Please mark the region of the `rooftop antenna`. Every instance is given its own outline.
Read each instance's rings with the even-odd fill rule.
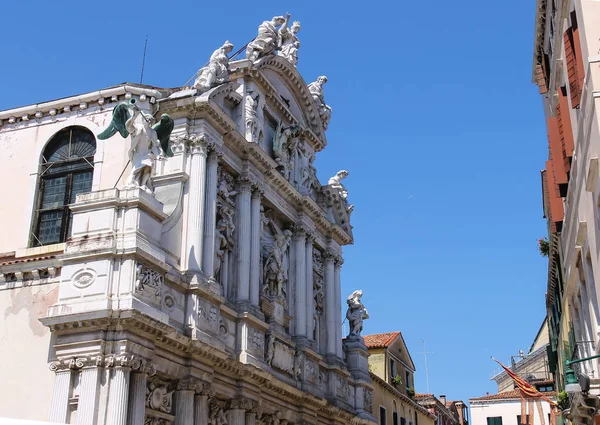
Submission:
[[[423,352],[416,354],[423,354],[424,356],[425,365],[426,383],[426,390],[428,394],[429,392],[429,388],[428,373],[427,354],[435,354],[432,352],[428,352],[426,351],[425,340],[421,339],[421,343],[423,347]]]
[[[148,38],[146,34],[144,49],[142,65],[141,70],[140,84],[142,84],[143,80],[144,72],[145,60],[147,48],[147,44]]]

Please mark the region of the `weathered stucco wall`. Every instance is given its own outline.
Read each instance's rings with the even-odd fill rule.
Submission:
[[[57,283],[40,286],[28,286],[15,289],[0,290],[0,375],[4,383],[10,385],[5,387],[0,405],[0,417],[35,420],[48,420],[48,416],[55,374],[48,369],[50,340],[50,331],[38,321],[39,317],[46,315],[47,308],[57,301],[58,289]]]

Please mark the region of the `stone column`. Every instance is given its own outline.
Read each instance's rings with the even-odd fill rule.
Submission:
[[[217,172],[218,162],[221,152],[213,147],[208,156],[207,167],[207,178],[206,187],[205,206],[204,227],[203,264],[202,269],[207,277],[214,279],[215,257],[215,237],[216,215],[217,189],[218,179]]]
[[[342,311],[341,282],[340,277],[341,267],[342,263],[343,265],[343,260],[341,256],[337,256],[335,260],[334,273],[334,278],[336,294],[336,300],[337,304],[336,311],[336,353],[339,358],[343,358],[342,339],[342,327],[341,323]]]
[[[245,425],[245,409],[243,405],[246,403],[242,400],[234,399],[231,402],[230,408],[227,412],[228,425]]]
[[[80,380],[80,391],[77,412],[77,425],[93,425],[96,423],[99,397],[99,386],[100,370],[95,358],[88,360],[81,371]]]
[[[130,387],[128,421],[127,425],[144,425],[147,382],[148,371],[151,370],[151,366],[141,359],[132,365],[132,371],[130,379]]]
[[[306,289],[306,322],[307,336],[311,341],[313,338],[313,330],[315,309],[313,289],[313,248],[314,234],[308,233],[306,239],[305,257],[306,273],[305,271]]]
[[[214,396],[214,391],[211,391],[210,387],[205,384],[202,391],[198,392],[195,398],[195,406],[194,421],[194,425],[207,425],[209,418],[209,407],[208,400],[210,395]]]
[[[336,329],[336,316],[337,312],[336,308],[337,304],[336,299],[335,279],[334,270],[334,254],[329,249],[323,254],[324,272],[325,307],[325,316],[327,332],[326,338],[327,342],[326,350],[326,354],[333,355],[337,355],[336,342],[335,338],[337,334]]]
[[[245,416],[245,425],[256,425],[256,413],[254,412],[247,412]]]
[[[208,138],[205,134],[195,135],[189,137],[191,159],[190,164],[190,174],[188,182],[188,204],[186,222],[187,222],[186,231],[184,235],[186,242],[184,251],[182,254],[183,269],[195,272],[202,272],[203,264],[203,243],[205,200],[206,165]]]
[[[250,263],[251,241],[251,190],[252,186],[249,179],[243,177],[238,181],[237,190],[236,211],[237,223],[236,231],[237,235],[237,280],[238,284],[236,301],[241,302],[250,302]]]
[[[53,362],[50,366],[51,370],[55,371],[55,376],[52,400],[51,405],[49,419],[50,422],[59,423],[67,423],[68,408],[71,385],[71,370],[67,368],[65,369],[58,369],[60,362]]]
[[[293,240],[294,244],[295,278],[295,333],[296,337],[307,337],[306,302],[306,283],[306,255],[305,251],[306,245],[306,229],[301,225],[296,227]]]
[[[251,203],[251,237],[250,260],[250,303],[254,306],[259,306],[260,284],[260,276],[261,272],[260,267],[260,255],[261,249],[260,242],[261,216],[260,211],[262,191],[259,189],[255,188],[252,194]]]
[[[177,391],[175,393],[175,418],[174,425],[192,425],[193,423],[195,414],[194,409],[195,385],[195,381],[186,379],[179,382]]]
[[[107,418],[106,425],[127,425],[127,417],[129,389],[129,384],[130,372],[129,368],[121,365],[119,365],[114,367],[113,374],[109,381],[108,413]]]

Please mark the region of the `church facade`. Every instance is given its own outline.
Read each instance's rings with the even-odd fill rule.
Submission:
[[[368,351],[361,336],[363,320],[369,318],[358,290],[349,296],[343,309],[340,279],[343,246],[353,242],[348,193],[342,181],[349,174],[343,169],[324,184],[318,180],[313,163],[316,155],[327,146],[326,132],[333,109],[325,102],[323,75],[308,85],[297,70],[300,23],[289,24],[289,15],[261,23],[256,38],[247,46],[245,59],[229,60],[233,46],[227,41],[211,55],[208,65],[199,70],[194,85],[173,90],[128,83],[76,96],[0,112],[0,145],[4,196],[16,201],[0,210],[6,229],[0,244],[0,306],[5,318],[5,329],[1,330],[0,374],[17,386],[5,395],[0,416],[86,425],[205,425],[364,424],[373,422],[373,389],[367,363]],[[342,335],[342,310],[350,324],[350,335]],[[16,368],[15,355],[27,368]]]

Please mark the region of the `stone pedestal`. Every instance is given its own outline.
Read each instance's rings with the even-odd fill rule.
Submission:
[[[362,379],[370,382],[370,378],[368,366],[368,360],[369,354],[368,349],[364,343],[363,338],[359,336],[348,336],[343,342],[346,353],[346,359],[348,370],[355,379]]]

